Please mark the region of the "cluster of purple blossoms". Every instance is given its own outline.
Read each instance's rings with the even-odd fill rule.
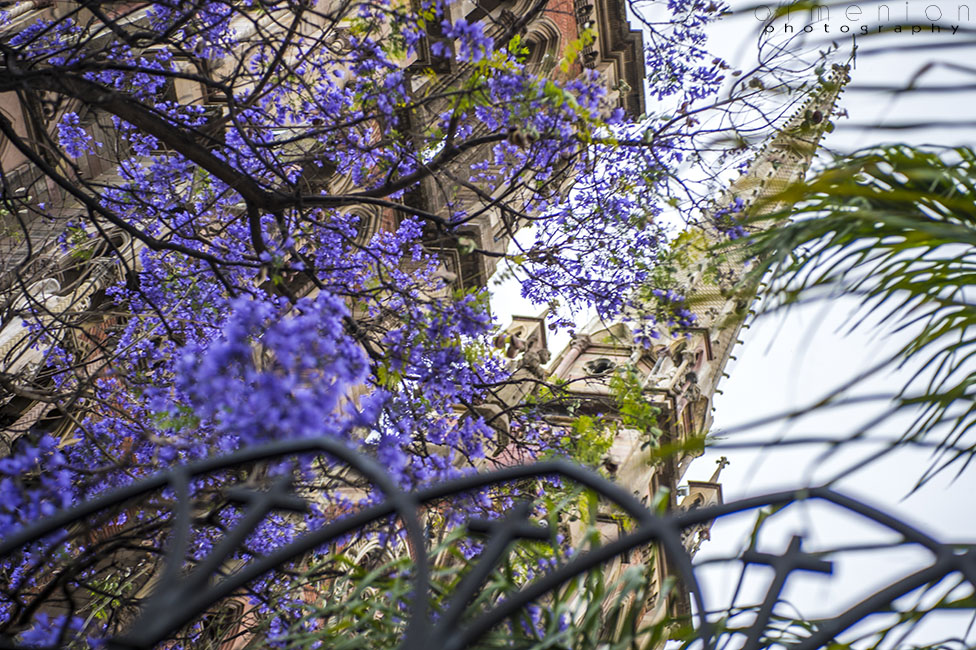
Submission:
[[[58,132],[58,142],[67,155],[73,158],[78,158],[87,153],[94,153],[96,145],[101,147],[101,143],[95,143],[87,130],[80,125],[79,116],[73,112],[67,112],[62,117],[57,126]]]
[[[687,308],[687,300],[685,296],[669,289],[654,288],[650,292],[657,300],[658,319],[662,320],[661,315],[665,316],[664,322],[670,327],[677,327],[682,328],[693,327],[698,317]]]
[[[493,42],[484,32],[483,26],[478,23],[470,23],[462,17],[452,22],[446,19],[441,22],[444,37],[457,41],[458,47],[458,59],[463,61],[478,62],[485,58],[492,50]],[[438,40],[431,44],[431,49],[435,56],[444,57],[448,56],[449,50],[445,41]]]
[[[730,204],[713,212],[711,216],[712,223],[717,230],[731,240],[736,240],[744,237],[748,234],[744,224],[746,216],[744,213],[745,204],[741,197],[735,197]]]
[[[70,505],[173,466],[274,441],[329,435],[374,456],[400,485],[411,488],[458,476],[502,444],[497,428],[474,409],[510,377],[510,368],[486,350],[493,328],[484,291],[446,286],[441,246],[507,201],[505,220],[534,226],[519,270],[524,295],[540,303],[560,303],[570,311],[592,307],[609,319],[624,311],[627,292],[648,282],[666,237],[646,216],[659,213],[667,160],[681,162],[662,143],[620,146],[634,131],[596,70],[545,78],[494,42],[481,23],[449,18],[448,6],[423,1],[418,12],[390,2],[356,5],[348,19],[355,27],[333,42],[305,29],[253,34],[298,11],[292,3],[155,3],[141,8],[137,38],[86,42],[74,20],[38,21],[9,40],[7,57],[32,74],[58,73],[125,105],[110,116],[117,142],[104,147],[91,136],[87,113],[65,112],[57,124],[57,143],[66,156],[114,155],[111,184],[90,183],[86,216],[71,220],[59,242],[62,252],[80,259],[96,250],[93,241],[109,241],[100,254],[114,263],[114,282],[100,291],[106,325],[93,346],[111,356],[92,377],[82,375],[92,363],[53,335],[43,339],[54,388],[65,391],[84,386],[78,439],[31,433],[0,464],[0,536]],[[671,3],[674,32],[649,55],[653,95],[699,98],[715,91],[719,67],[700,67],[701,4]],[[403,61],[428,37],[434,55],[478,64],[475,86],[462,77],[427,102]],[[303,523],[270,517],[242,557],[269,553],[324,517],[315,510]],[[510,428],[526,460],[546,451],[556,435],[530,412]],[[686,328],[696,320],[681,295],[660,294],[660,323]],[[38,617],[21,641],[47,645],[73,622]],[[456,181],[451,156],[476,149],[483,153],[472,180]],[[504,508],[507,501],[477,492],[463,506],[487,511]],[[214,548],[215,529],[194,536],[192,556],[198,559]],[[187,84],[202,87],[200,103],[174,98]],[[110,222],[132,241],[121,246],[103,235]],[[429,214],[418,196],[437,193],[438,212]],[[221,513],[217,523],[227,529],[240,515]],[[421,129],[411,121],[434,115]],[[4,568],[15,576],[28,564]]]
[[[58,510],[71,505],[73,496],[72,482],[73,476],[67,464],[65,456],[58,448],[58,441],[49,435],[42,435],[34,444],[23,439],[16,447],[13,454],[0,460],[0,537],[5,537],[15,530],[26,524],[51,515]]]
[[[631,325],[631,334],[636,344],[649,349],[660,338],[662,329],[673,332],[677,330],[695,327],[698,323],[698,316],[688,308],[687,297],[671,289],[653,288],[648,292],[630,300],[626,306],[628,313],[633,315],[627,319]]]

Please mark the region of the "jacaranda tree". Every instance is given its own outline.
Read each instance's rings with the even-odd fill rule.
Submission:
[[[24,107],[24,121],[0,111],[3,151],[21,157],[30,176],[2,172],[2,373],[6,457],[0,461],[0,537],[65,507],[171,467],[273,441],[329,436],[373,457],[406,489],[457,476],[495,456],[528,459],[564,452],[536,405],[510,404],[507,412],[482,409],[512,382],[506,360],[490,345],[493,325],[483,284],[511,241],[510,261],[526,297],[567,310],[592,307],[608,318],[621,314],[633,287],[647,281],[667,235],[658,215],[697,195],[677,174],[719,130],[708,111],[729,114],[738,99],[756,96],[764,84],[735,83],[730,95],[716,99],[729,67],[705,52],[703,27],[725,10],[721,3],[696,1],[630,6],[644,37],[648,91],[658,109],[645,116],[626,115],[614,98],[636,90],[619,80],[613,88],[585,64],[594,33],[586,23],[556,51],[526,36],[526,28],[543,17],[574,20],[581,7],[537,0],[514,12],[436,1],[106,3],[85,1],[49,6],[0,10],[0,98]],[[171,506],[181,497],[162,489],[139,504],[30,547],[0,568],[0,633],[21,643],[85,645],[91,637],[125,628],[153,583],[159,546],[168,538]],[[291,466],[261,463],[189,482],[197,527],[185,550],[188,564],[205,556],[246,512],[223,488],[292,471],[298,490],[319,495],[310,513],[274,515],[240,548],[237,562],[265,555],[303,530],[377,498],[369,482],[318,454]],[[293,634],[318,628],[302,613],[307,591],[286,589],[301,575],[318,590],[346,588],[312,560],[252,584],[237,619],[250,617],[259,638],[300,647]],[[460,509],[490,512],[510,507],[518,489],[473,497]],[[182,647],[203,647],[223,620],[214,613],[186,633]],[[351,616],[395,625],[399,594],[386,587],[392,605],[382,614],[367,608]],[[435,542],[451,527],[455,510],[445,505],[428,518]],[[553,558],[529,554],[515,570],[516,580]],[[345,597],[368,605],[363,589],[377,580],[365,576]],[[479,223],[490,223],[495,247],[471,233]],[[537,619],[519,632],[532,638],[548,629]],[[378,538],[398,534],[394,525],[373,531]]]

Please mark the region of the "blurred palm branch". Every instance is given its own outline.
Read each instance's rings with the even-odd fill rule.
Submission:
[[[768,310],[818,299],[855,296],[863,305],[847,317],[851,328],[870,327],[885,335],[904,331],[910,338],[893,354],[879,346],[886,356],[860,378],[885,369],[901,368],[906,379],[892,397],[895,406],[885,417],[908,410],[915,418],[901,436],[900,443],[938,440],[935,454],[918,482],[918,487],[951,465],[961,473],[976,455],[976,402],[973,398],[976,381],[976,339],[973,335],[976,314],[976,154],[971,148],[928,148],[888,144],[840,157],[805,183],[796,185],[752,209],[757,217],[747,217],[756,232],[751,235],[757,261],[745,279],[745,286],[755,287],[762,280]],[[769,205],[792,206],[773,215],[771,227]],[[849,384],[820,403],[827,403],[848,388]]]

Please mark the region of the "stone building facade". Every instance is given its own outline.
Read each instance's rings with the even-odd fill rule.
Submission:
[[[660,409],[661,442],[679,447],[710,429],[712,397],[730,356],[752,296],[751,287],[737,293],[706,281],[705,252],[701,264],[686,267],[681,281],[698,318],[696,327],[661,331],[656,346],[636,346],[626,324],[593,322],[550,361],[543,318],[517,318],[508,331],[509,340],[518,342],[513,361],[522,377],[567,381],[571,395],[585,409],[606,412],[614,408],[607,381],[617,367],[633,367],[640,373],[646,398]],[[27,233],[17,231],[18,224],[6,214],[0,236],[0,289],[9,297],[21,293],[65,326],[61,334],[74,349],[89,350],[91,373],[101,372],[97,349],[117,316],[98,312],[106,286],[122,273],[137,270],[140,244],[119,231],[84,255],[59,254],[55,241],[81,206],[52,182],[22,151],[0,141],[3,191],[37,208],[26,219]],[[585,48],[572,73],[594,68],[605,78],[609,102],[636,116],[645,112],[642,36],[627,23],[625,0],[550,0],[546,10],[524,28],[531,63],[543,71],[587,26],[595,29],[596,40]],[[741,198],[746,204],[771,209],[763,200],[803,177],[834,107],[846,70],[834,72],[835,87],[815,95],[765,148],[716,205],[717,210]],[[677,488],[690,461],[701,452],[692,445],[664,459],[651,458],[645,431],[623,430],[614,441],[603,463],[610,476],[647,502],[664,493],[671,508],[703,507],[722,501],[717,471],[710,481],[690,482],[681,496]],[[499,211],[488,211],[449,237],[432,233],[425,245],[440,255],[445,269],[459,288],[485,287],[499,258],[488,255],[458,255],[457,239],[465,236],[486,252],[505,253],[514,227]],[[54,135],[54,125],[66,111],[79,111],[82,126],[99,142],[113,142],[111,119],[49,93],[0,93],[0,111],[20,135],[40,141]],[[36,426],[69,437],[73,419],[47,402],[0,390],[0,456],[5,455],[17,438]],[[41,371],[40,362],[49,342],[41,342],[13,316],[0,320],[0,370],[4,377]],[[515,21],[533,3],[528,0],[462,0],[449,6],[458,16],[491,25],[489,36]],[[69,3],[36,0],[16,3],[5,9],[8,18],[0,28],[0,39],[7,39],[36,21],[56,17],[74,9]],[[658,582],[675,575],[668,558],[649,549],[615,562],[606,577],[613,581],[628,564],[651,562]],[[435,215],[447,201],[476,201],[459,189],[451,196],[425,185],[405,198]],[[505,430],[505,412],[527,397],[533,385],[513,383],[497,402],[479,406]],[[78,160],[76,175],[110,187],[115,170],[101,157],[87,153]],[[176,102],[203,105],[219,114],[221,106],[194,84],[178,79],[170,90]],[[646,618],[687,614],[690,609],[686,593],[678,588],[668,601],[645,603]],[[364,239],[376,230],[396,227],[396,216],[388,209],[363,209]],[[33,250],[30,265],[39,278],[26,287],[17,288],[17,263]],[[739,276],[746,258],[730,255],[725,265],[730,282]],[[687,549],[693,553],[710,532],[706,526],[687,535]],[[607,538],[615,536],[617,523],[608,516],[598,523]],[[116,10],[140,11],[141,3],[113,3]],[[430,64],[422,51],[416,60],[404,62],[407,68]],[[567,425],[572,417],[555,408],[550,417]],[[247,644],[247,637],[238,637],[226,650]],[[458,165],[469,164],[481,154],[476,151]],[[13,300],[6,307],[9,313],[17,312]],[[716,241],[717,233],[708,233],[705,241]]]
[[[9,307],[0,317],[0,371],[12,375],[35,367],[48,347],[23,327],[14,307],[28,302],[52,313],[51,322],[64,322],[63,333],[73,347],[90,347],[113,322],[97,308],[105,302],[103,290],[122,274],[138,271],[141,242],[121,231],[111,233],[109,244],[92,244],[88,255],[63,254],[56,244],[75,216],[83,216],[86,208],[44,173],[38,162],[58,163],[37,146],[39,160],[32,161],[8,140],[0,137],[0,166],[3,190],[20,208],[19,216],[0,211],[0,304]],[[578,74],[584,67],[598,70],[607,85],[609,106],[621,106],[636,116],[644,112],[642,36],[626,22],[626,0],[553,0],[523,29],[532,64],[549,70],[562,51],[588,27],[597,35],[568,74]],[[80,125],[108,152],[121,150],[108,114],[50,92],[0,92],[0,111],[18,135],[39,143],[55,139],[58,120],[68,111],[79,113]],[[516,224],[508,223],[500,210],[485,210],[449,236],[431,231],[424,246],[442,259],[445,277],[451,277],[456,288],[484,287],[500,259],[493,255],[461,255],[457,240],[468,237],[478,249],[499,255],[505,252]],[[71,418],[25,396],[0,395],[0,426],[10,434],[0,436],[0,453],[4,452],[17,434],[40,424],[67,437]],[[7,40],[38,22],[70,15],[80,24],[94,19],[90,13],[72,3],[29,0],[5,7],[0,39]],[[453,17],[485,23],[487,36],[498,36],[534,4],[530,0],[473,2],[466,0],[448,5]],[[79,157],[72,172],[81,181],[108,188],[118,177],[110,159],[90,150]],[[458,187],[449,196],[431,180],[403,200],[436,215],[447,201],[478,201]],[[167,92],[180,104],[199,105],[219,116],[226,108],[199,84],[177,77]],[[398,218],[392,209],[360,206],[353,208],[361,222],[360,240],[365,243],[378,230],[395,229]],[[418,73],[434,64],[428,44],[403,64],[408,72],[418,71],[414,84],[419,94],[432,82]],[[151,3],[112,3],[104,10],[136,24]],[[309,183],[328,183],[333,194],[352,189],[349,178],[310,178]],[[443,71],[445,78],[462,78],[469,63],[452,64]],[[457,173],[486,154],[476,149],[457,163]],[[253,37],[254,28],[244,23],[238,31],[242,44]],[[29,286],[20,286],[16,279],[30,274]],[[328,7],[328,0],[317,2],[319,9]]]
[[[746,279],[750,261],[747,248],[729,241],[724,231],[729,223],[712,219],[714,214],[725,215],[731,205],[748,231],[772,226],[763,216],[786,208],[778,194],[794,183],[802,182],[834,115],[839,96],[849,79],[847,66],[836,66],[823,78],[820,88],[808,98],[760,150],[748,166],[714,202],[677,275],[675,289],[686,297],[686,305],[695,315],[694,327],[657,326],[652,346],[636,342],[631,323],[592,321],[549,361],[545,317],[516,316],[507,333],[521,352],[513,361],[522,376],[563,383],[566,404],[573,404],[572,415],[556,406],[550,412],[551,421],[569,423],[577,413],[613,414],[616,404],[608,384],[618,368],[636,370],[646,400],[660,409],[656,425],[661,431],[652,442],[648,431],[620,429],[603,463],[608,475],[648,505],[663,498],[669,509],[701,508],[723,502],[719,473],[726,462],[723,457],[710,480],[681,482],[691,461],[704,453],[704,438],[712,428],[712,403],[758,291],[754,281]],[[646,605],[645,620],[653,621],[667,613],[681,618],[691,613],[688,591],[678,588],[666,604],[653,598]],[[658,587],[668,578],[679,578],[664,552],[639,559],[651,564]],[[685,533],[685,548],[692,556],[710,533],[710,525]],[[615,539],[617,523],[608,515],[599,525],[607,539]],[[606,576],[613,580],[636,558],[618,559]],[[508,403],[520,402],[526,390],[509,389]],[[730,244],[719,259],[710,247],[723,243]],[[654,450],[663,446],[674,450],[660,457]],[[494,404],[494,413],[504,412],[505,403]]]

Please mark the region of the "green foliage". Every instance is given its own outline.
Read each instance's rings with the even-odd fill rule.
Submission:
[[[641,373],[630,365],[617,368],[608,378],[608,387],[613,406],[609,414],[598,414],[584,413],[576,415],[581,406],[577,400],[567,406],[567,411],[575,416],[570,426],[566,428],[560,442],[560,451],[576,462],[599,470],[616,437],[622,429],[638,430],[645,435],[644,448],[650,447],[659,448],[659,440],[662,434],[658,420],[661,410],[650,401],[641,383]],[[556,399],[559,392],[543,387],[531,398],[539,403]]]
[[[610,381],[610,388],[617,405],[617,412],[619,416],[619,425],[624,428],[645,432],[649,442],[655,444],[662,435],[662,431],[658,426],[658,416],[661,412],[660,408],[653,405],[644,392],[640,373],[631,366],[626,366],[614,374]]]
[[[769,294],[784,305],[823,295],[849,294],[863,299],[864,307],[852,317],[852,326],[862,325],[870,316],[879,318],[879,326],[895,332],[908,328],[914,333],[910,341],[879,367],[913,363],[913,371],[894,400],[900,409],[914,409],[918,416],[902,438],[907,442],[941,434],[941,452],[919,482],[958,461],[969,461],[976,447],[971,434],[976,422],[974,354],[976,347],[972,329],[976,323],[976,313],[971,294],[976,278],[976,154],[969,148],[933,150],[896,145],[875,148],[841,159],[809,181],[790,188],[770,201],[796,205],[791,220],[756,236],[755,243],[761,262],[753,271],[752,281],[770,273]]]
[[[587,415],[580,415],[575,420],[566,435],[561,440],[565,449],[569,450],[570,457],[584,465],[591,467],[598,467],[612,445],[612,434],[605,420]]]
[[[518,62],[524,63],[530,52],[528,45],[524,41],[521,34],[515,34],[510,40],[508,46],[508,50],[511,55],[515,56]]]
[[[82,226],[71,226],[66,229],[66,238],[69,249],[69,254],[74,260],[85,261],[91,258],[95,250],[91,245],[91,241],[89,233]]]
[[[157,413],[153,418],[153,424],[158,428],[164,431],[171,432],[189,431],[198,426],[199,426],[200,420],[191,407],[184,405],[177,405],[175,412],[171,412]]]
[[[585,48],[596,40],[596,32],[592,27],[581,31],[579,38],[572,41],[568,44],[561,62],[560,63],[560,70],[565,73],[569,72],[570,68]]]

